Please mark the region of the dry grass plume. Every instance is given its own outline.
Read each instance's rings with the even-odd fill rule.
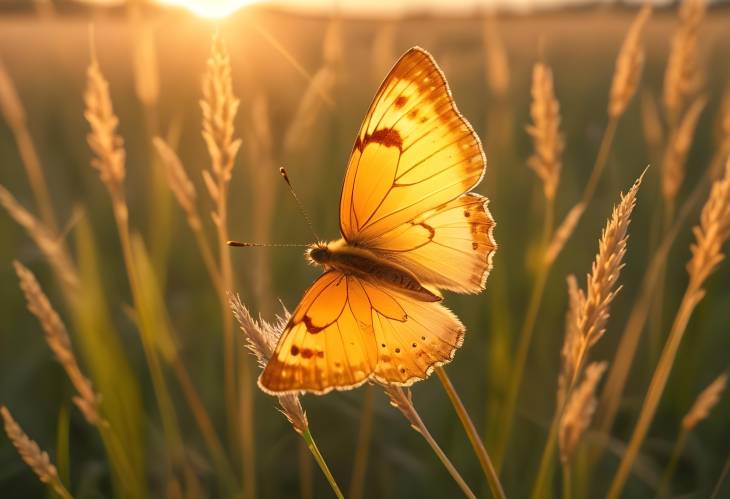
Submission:
[[[644,28],[651,14],[651,7],[647,4],[640,10],[628,31],[618,55],[610,92],[608,114],[610,118],[617,118],[622,115],[628,104],[635,93],[641,78],[644,61],[644,51],[642,43],[642,39]]]
[[[71,495],[61,482],[56,468],[45,451],[42,451],[38,444],[30,438],[28,436],[14,419],[9,410],[4,406],[0,406],[0,414],[3,418],[5,431],[9,439],[18,452],[22,459],[31,469],[37,476],[41,482],[48,485],[59,495],[65,499],[71,499]]]
[[[67,374],[78,394],[73,400],[88,422],[93,425],[98,425],[103,421],[99,409],[99,397],[94,390],[90,380],[82,373],[72,349],[70,339],[65,325],[49,301],[32,272],[16,260],[13,264],[19,280],[20,287],[26,299],[28,309],[39,321],[44,331],[46,342]]]
[[[544,195],[549,201],[554,199],[560,177],[561,163],[561,158],[564,146],[564,142],[560,127],[560,106],[555,96],[552,72],[548,66],[542,63],[536,63],[533,69],[532,78],[532,100],[530,111],[533,122],[527,129],[533,140],[535,153],[528,159],[528,164],[542,180]]]
[[[684,0],[679,11],[679,24],[672,40],[671,48],[664,76],[663,101],[670,123],[677,123],[687,100],[695,94],[701,85],[702,77],[699,61],[699,37],[700,27],[704,18],[706,9],[706,0]]]
[[[688,431],[693,428],[700,422],[708,417],[710,412],[718,403],[722,394],[726,387],[727,381],[727,374],[724,373],[717,378],[699,394],[693,405],[685,416],[682,421],[682,427]]]
[[[581,384],[577,386],[571,395],[567,403],[560,422],[559,431],[559,444],[561,460],[564,464],[568,462],[586,430],[590,424],[597,405],[596,388],[607,366],[607,362],[595,362],[587,366],[584,379]]]
[[[665,200],[673,204],[684,181],[686,171],[685,164],[692,143],[699,118],[706,103],[706,98],[700,97],[695,100],[683,116],[678,126],[674,128],[668,140],[664,155],[662,166],[662,193]]]
[[[91,130],[87,136],[87,142],[94,155],[91,164],[98,172],[111,197],[115,214],[125,225],[128,217],[124,191],[124,182],[126,173],[125,162],[126,156],[123,139],[117,132],[119,121],[114,111],[109,90],[109,84],[102,73],[96,57],[92,55],[92,61],[87,70],[87,85],[84,99],[86,108],[84,115],[90,126]]]

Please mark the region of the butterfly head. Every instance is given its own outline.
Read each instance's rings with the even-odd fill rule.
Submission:
[[[326,265],[331,259],[332,253],[325,242],[316,242],[312,246],[308,247],[305,253],[305,256],[308,262],[313,265]]]

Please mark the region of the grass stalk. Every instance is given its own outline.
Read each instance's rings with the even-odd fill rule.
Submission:
[[[189,374],[182,361],[178,356],[172,362],[173,371],[180,385],[181,389],[212,458],[216,463],[218,473],[222,474],[223,481],[227,489],[227,495],[232,496],[237,489],[235,474],[213,424],[191,379]]]
[[[362,499],[364,490],[365,479],[371,442],[372,430],[374,415],[374,389],[371,385],[367,385],[364,391],[364,398],[361,412],[357,443],[348,497],[351,499]]]
[[[495,461],[496,469],[500,470],[505,459],[513,424],[523,376],[532,340],[534,330],[552,263],[541,258],[531,293],[526,315],[520,331],[519,341],[515,355],[504,408],[498,425],[502,430],[495,447]],[[554,216],[554,202],[550,199],[546,199],[543,224],[544,231],[540,245],[540,256],[545,253],[553,230]]]
[[[22,163],[25,169],[31,189],[43,222],[51,231],[56,232],[58,228],[55,212],[45,176],[42,169],[40,159],[28,128],[25,111],[13,83],[0,59],[0,111],[4,116],[14,137]]]
[[[384,390],[390,399],[391,405],[397,408],[410,423],[412,428],[419,433],[427,442],[466,497],[471,499],[475,499],[476,495],[472,491],[430,433],[415,407],[412,401],[412,396],[410,391],[406,391],[402,387],[390,385],[383,385]]]
[[[460,398],[443,367],[439,366],[435,370],[458,416],[479,461],[486,478],[493,497],[501,499],[507,498],[505,494],[496,471],[472,420],[469,415]]]
[[[657,489],[657,499],[664,499],[669,496],[672,479],[676,470],[679,460],[683,453],[689,433],[688,429],[682,428],[673,448],[669,462],[663,474],[659,485]]]
[[[725,462],[721,472],[711,494],[710,499],[716,499],[720,496],[720,492],[725,479],[730,471],[730,456]]]
[[[313,482],[313,474],[312,461],[309,454],[309,450],[304,440],[300,440],[298,447],[299,484],[300,495],[300,499],[314,499]]]
[[[227,243],[229,238],[227,222],[228,204],[228,190],[237,155],[242,141],[235,137],[235,119],[240,103],[233,91],[232,70],[229,55],[220,34],[214,33],[211,50],[203,80],[200,104],[202,112],[202,134],[211,159],[209,169],[202,171],[208,193],[214,206],[212,216],[216,231],[220,277],[219,297],[223,330],[224,392],[229,437],[240,445],[244,493],[245,497],[252,499],[256,496],[255,462],[253,422],[253,398],[250,393],[252,379],[248,363],[236,346],[233,335],[233,318],[229,312],[228,293],[234,289],[234,282],[230,252]]]
[[[588,181],[582,195],[581,200],[586,207],[592,199],[608,159],[615,135],[616,130],[618,125],[619,117],[610,117],[600,143],[598,152]]]
[[[327,464],[319,450],[314,439],[308,427],[301,435],[308,449],[314,458],[328,482],[334,493],[338,499],[344,499],[344,495],[342,493]]]
[[[563,499],[572,499],[572,487],[571,466],[569,462],[562,463],[562,495]]]
[[[665,387],[682,338],[689,320],[694,309],[703,296],[694,286],[689,286],[685,293],[678,310],[668,338],[653,376],[638,419],[627,447],[618,469],[614,477],[607,495],[607,499],[619,499],[642,444],[647,434]]]
[[[560,422],[567,404],[571,397],[577,381],[577,375],[582,371],[582,367],[586,356],[587,348],[582,348],[575,363],[574,375],[570,380],[561,404],[556,410],[552,420],[545,445],[542,453],[538,470],[531,494],[531,499],[538,499],[543,496],[547,489],[553,468],[555,452],[558,442],[558,437]]]

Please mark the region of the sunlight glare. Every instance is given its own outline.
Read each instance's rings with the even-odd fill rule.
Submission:
[[[257,0],[158,0],[158,2],[165,5],[182,7],[201,17],[213,19],[217,19],[225,17],[245,6],[253,3]]]

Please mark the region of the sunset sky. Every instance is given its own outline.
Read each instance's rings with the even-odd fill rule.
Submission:
[[[469,12],[479,8],[484,9],[492,7],[509,8],[517,10],[526,10],[555,5],[575,5],[591,3],[611,3],[610,0],[451,0],[288,0],[154,0],[161,4],[182,6],[200,15],[208,17],[222,17],[250,4],[259,3],[281,6],[302,10],[321,10],[330,11],[337,8],[350,14],[398,14],[418,12]],[[124,0],[79,0],[88,3],[101,3],[114,4],[123,3]],[[671,0],[654,0],[653,4],[666,4]],[[641,3],[643,0],[628,0],[628,3]]]

